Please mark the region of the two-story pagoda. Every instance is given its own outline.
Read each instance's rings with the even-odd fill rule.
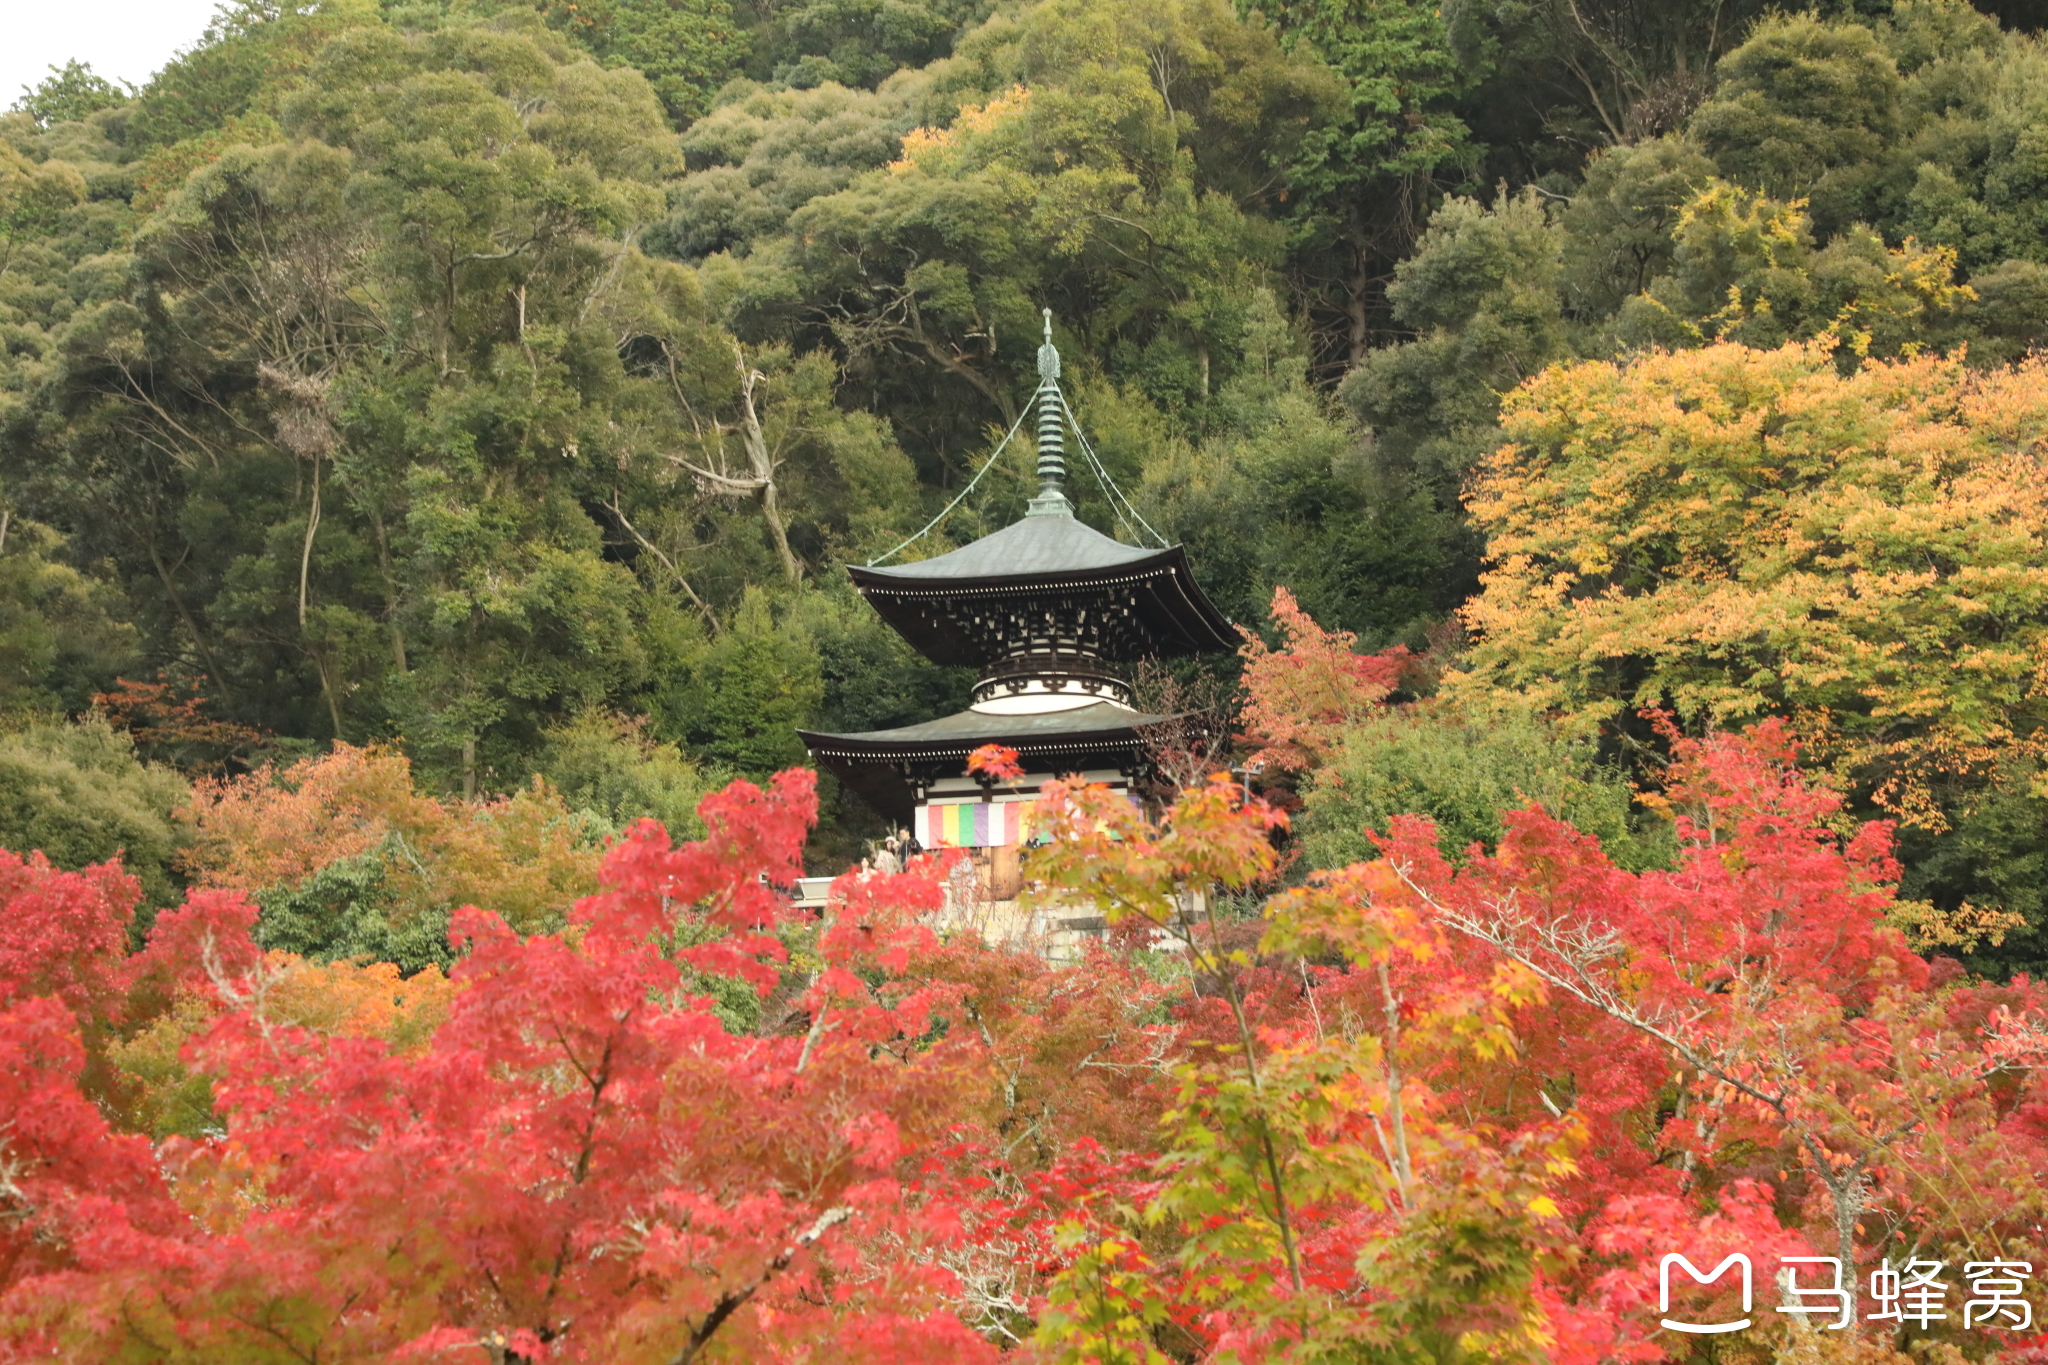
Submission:
[[[847,734],[800,732],[814,760],[892,821],[909,826],[922,846],[982,849],[996,885],[1011,880],[1018,844],[1029,836],[1025,810],[1044,781],[1074,774],[1137,794],[1148,776],[1145,729],[1174,719],[1137,711],[1128,668],[1137,661],[1235,648],[1236,633],[1195,583],[1181,546],[1147,549],[1121,543],[1077,521],[1064,493],[1066,413],[1048,315],[1046,340],[1037,357],[1041,382],[1035,398],[1039,489],[1022,520],[952,552],[900,566],[852,568],[851,577],[870,604],[918,651],[939,664],[972,666],[979,673],[968,710],[892,730]],[[966,776],[969,753],[991,742],[1016,750],[1027,774],[1001,786]]]

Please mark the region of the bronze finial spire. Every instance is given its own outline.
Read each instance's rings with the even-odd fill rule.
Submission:
[[[1057,385],[1061,370],[1059,354],[1052,340],[1052,317],[1050,307],[1043,311],[1045,339],[1038,352],[1037,360],[1041,383],[1037,392],[1037,474],[1041,481],[1040,493],[1028,504],[1027,515],[1072,515],[1062,490],[1065,475],[1063,402]]]

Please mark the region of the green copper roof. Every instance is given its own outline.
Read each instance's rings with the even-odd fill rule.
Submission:
[[[857,581],[924,585],[944,581],[1083,572],[1124,567],[1159,558],[1171,552],[1125,545],[1087,526],[1070,515],[1031,515],[961,548],[926,560],[886,567],[859,568],[854,571]]]
[[[881,731],[848,733],[798,732],[812,751],[869,753],[897,748],[950,752],[956,748],[963,755],[988,742],[1028,750],[1078,739],[1122,739],[1138,728],[1165,723],[1174,718],[1129,710],[1107,703],[1097,703],[1061,711],[1032,714],[1006,714],[965,711],[927,722]]]

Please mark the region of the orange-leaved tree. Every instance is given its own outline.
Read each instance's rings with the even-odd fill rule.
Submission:
[[[1657,1257],[1686,1249],[1835,1257],[1852,1311],[1863,1276],[1883,1262],[2040,1259],[2048,1152],[2036,1115],[2048,1053],[2048,999],[2025,979],[2000,988],[1967,981],[1918,957],[1888,919],[1897,871],[1885,822],[1836,834],[1840,798],[1801,779],[1785,723],[1772,720],[1746,736],[1677,741],[1669,794],[1677,813],[1678,859],[1671,869],[1624,873],[1590,840],[1536,808],[1512,814],[1500,850],[1453,869],[1425,821],[1400,821],[1359,887],[1373,914],[1416,914],[1459,945],[1449,959],[1465,972],[1510,963],[1543,983],[1546,999],[1520,1012],[1518,1064],[1482,1087],[1504,1129],[1576,1114],[1590,1131],[1579,1161],[1587,1179],[1565,1185],[1559,1196],[1582,1230],[1581,1262],[1553,1317],[1594,1359],[1644,1334]],[[1846,1329],[1888,1344],[1966,1342],[1977,1352],[2012,1344],[2015,1335],[1969,1341],[1947,1324],[1884,1324],[1851,1311]]]
[[[1156,825],[1102,789],[1056,790],[1051,845],[1030,870],[1063,897],[1091,896],[1112,919],[1144,923],[1188,953],[1199,993],[1181,1008],[1187,1055],[1172,1066],[1179,1090],[1151,1159],[1093,1163],[1054,1216],[1061,1261],[1041,1321],[1040,1344],[1061,1361],[1201,1359],[1367,1361],[1525,1359],[1582,1365],[1665,1356],[1657,1308],[1661,1258],[1673,1251],[1710,1266],[1735,1250],[1751,1255],[1767,1287],[1785,1257],[1836,1257],[1852,1308],[1864,1277],[1886,1260],[2038,1262],[2044,1254],[2048,1016],[2038,987],[1973,984],[1918,957],[1888,920],[1896,872],[1884,823],[1838,835],[1840,798],[1803,780],[1782,722],[1744,736],[1678,741],[1667,795],[1678,818],[1676,865],[1636,873],[1617,867],[1595,842],[1535,806],[1509,814],[1500,849],[1451,865],[1427,820],[1398,820],[1376,860],[1328,871],[1268,901],[1260,950],[1231,949],[1225,926],[1187,917],[1192,891],[1253,881],[1272,863],[1263,838],[1273,816],[1223,782],[1187,796]],[[1918,1342],[1979,1356],[2027,1341],[2010,1320],[1970,1336],[1957,1323],[1868,1320],[1857,1310],[1842,1349],[1874,1363]],[[1738,1317],[1726,1283],[1673,1301],[1697,1322]],[[1766,1316],[1751,1343],[1775,1351],[1806,1329]]]
[[[69,1013],[80,1050],[78,1085],[118,1129],[160,1137],[214,1128],[210,1073],[188,1065],[184,1047],[237,1001],[221,982],[255,973],[264,985],[261,1014],[269,1025],[302,1027],[320,1034],[379,1038],[400,1049],[417,1049],[447,1015],[454,987],[436,967],[405,977],[392,963],[315,963],[285,952],[258,953],[249,936],[258,912],[238,891],[201,888],[154,920],[143,952],[126,951],[142,900],[140,884],[114,861],[71,872],[52,867],[39,853],[21,857],[0,849],[0,1010],[40,999]]]
[[[1326,630],[1301,608],[1288,588],[1276,587],[1270,612],[1283,640],[1277,650],[1241,626],[1244,704],[1241,715],[1249,756],[1288,769],[1308,768],[1322,763],[1350,729],[1381,709],[1415,659],[1403,645],[1373,655],[1355,652],[1356,632]]]
[[[1804,781],[1782,724],[1673,746],[1674,863],[1635,873],[1537,806],[1510,813],[1497,848],[1452,865],[1425,820],[1397,820],[1374,857],[1269,897],[1279,814],[1223,778],[1187,791],[1157,819],[1103,787],[1054,785],[1029,873],[1055,906],[1094,899],[1117,931],[1069,966],[934,932],[943,867],[840,877],[821,921],[789,902],[816,797],[806,772],[706,800],[707,839],[676,847],[650,822],[628,833],[562,933],[523,936],[488,911],[459,911],[452,980],[302,963],[255,948],[249,903],[214,889],[159,917],[142,955],[120,952],[134,894],[118,873],[0,864],[0,1358],[555,1362],[868,1361],[1182,1362],[1653,1361],[1673,1352],[1658,1326],[1661,1258],[1753,1257],[1765,1306],[1782,1257],[1836,1256],[1851,1299],[1882,1260],[2041,1262],[2048,1214],[2048,1026],[2037,986],[1979,984],[1914,954],[1894,926],[1888,827],[1846,825],[1835,796]],[[1894,1362],[1952,1347],[1971,1360],[2028,1343],[2014,1326],[1869,1319],[1833,1336],[1761,1312],[1740,1356]],[[144,1041],[205,1085],[206,1121],[149,1147],[124,1109],[119,1067]],[[746,1030],[710,994],[714,980],[794,997],[791,1017]],[[1727,1280],[1671,1298],[1695,1322],[1735,1316]]]
[[[1046,791],[1048,847],[1030,864],[1046,895],[1092,899],[1115,925],[1139,928],[1185,955],[1199,993],[1182,1006],[1183,1053],[1171,1064],[1172,1103],[1161,1115],[1158,1151],[1135,1165],[1079,1160],[1055,1172],[1068,1180],[1052,1220],[1061,1269],[1050,1283],[1037,1344],[1056,1361],[1165,1362],[1175,1357],[1226,1360],[1543,1359],[1542,1270],[1570,1241],[1551,1188],[1570,1174],[1579,1125],[1567,1119],[1504,1140],[1472,1126],[1435,1075],[1464,1064],[1482,1067],[1514,1051],[1510,1011],[1537,994],[1533,975],[1509,963],[1476,974],[1444,970],[1442,932],[1414,913],[1382,912],[1341,880],[1276,899],[1260,956],[1235,945],[1216,893],[1256,887],[1277,865],[1271,837],[1286,817],[1221,776],[1188,792],[1156,824],[1106,788],[1057,784]]]
[[[599,836],[539,780],[508,797],[476,802],[446,801],[415,791],[408,759],[394,751],[337,744],[330,753],[297,761],[281,771],[266,766],[240,777],[199,782],[184,816],[193,834],[184,862],[199,885],[245,889],[262,901],[278,932],[290,921],[313,921],[278,945],[308,952],[320,951],[319,931],[335,922],[336,902],[371,900],[401,939],[410,928],[440,944],[449,912],[465,904],[489,908],[523,931],[558,927],[566,906],[595,890],[602,851]]]
[[[93,708],[115,727],[129,731],[144,755],[191,773],[217,772],[225,765],[251,762],[268,738],[260,729],[203,714],[209,700],[191,689],[194,682],[203,683],[206,679],[174,681],[162,673],[153,684],[118,677],[112,690],[93,695]]]

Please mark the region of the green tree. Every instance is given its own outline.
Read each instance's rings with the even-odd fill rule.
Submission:
[[[1315,52],[1344,84],[1343,108],[1309,130],[1274,195],[1288,206],[1295,233],[1289,271],[1306,286],[1312,318],[1341,335],[1341,344],[1327,347],[1355,366],[1388,327],[1384,300],[1385,276],[1413,247],[1441,188],[1462,185],[1481,155],[1456,107],[1459,97],[1477,83],[1478,65],[1456,53],[1441,5],[1413,0],[1377,4],[1359,0],[1259,0],[1250,7],[1276,25],[1285,42]]]
[[[58,867],[74,871],[118,857],[127,871],[140,880],[149,907],[174,905],[181,893],[175,864],[184,839],[172,816],[190,795],[187,783],[173,771],[139,762],[128,737],[99,720],[73,724],[54,719],[16,718],[0,726],[0,847],[20,853],[40,850]]]
[[[1154,437],[1158,449],[1147,452],[1139,498],[1149,521],[1187,546],[1206,589],[1227,615],[1245,624],[1262,620],[1275,587],[1288,586],[1315,617],[1381,645],[1404,639],[1419,645],[1427,622],[1456,603],[1461,585],[1449,552],[1454,528],[1428,488],[1387,457],[1382,444],[1307,381],[1308,349],[1270,291],[1259,291],[1248,311],[1242,364],[1215,397],[1201,441]]]
[[[1502,835],[1501,814],[1539,802],[1548,813],[1599,839],[1605,852],[1620,865],[1636,871],[1663,861],[1671,851],[1668,826],[1653,815],[1637,816],[1625,774],[1600,762],[1592,739],[1567,736],[1539,717],[1471,715],[1436,699],[1391,709],[1351,731],[1303,793],[1306,809],[1296,826],[1306,862],[1316,868],[1333,868],[1378,857],[1372,835],[1386,836],[1396,815],[1424,814],[1434,822],[1444,856],[1458,862],[1474,844],[1491,854]]]
[[[349,737],[404,733],[436,774],[468,791],[519,784],[548,724],[650,686],[658,672],[667,583],[632,571],[641,496],[661,500],[699,414],[718,426],[737,389],[732,347],[703,332],[691,287],[634,250],[630,238],[661,208],[656,183],[675,155],[660,107],[636,72],[602,70],[545,35],[453,27],[411,37],[356,24],[324,44],[272,103],[288,142],[224,149],[138,232],[125,288],[72,318],[45,400],[70,415],[62,426],[21,429],[37,497],[97,526],[96,542],[155,610],[150,646],[214,677],[223,703],[277,731]],[[886,478],[887,434],[852,417],[817,436],[854,482]],[[830,371],[813,371],[808,408],[830,407]]]
[[[1673,269],[1624,305],[1614,327],[1619,338],[1635,345],[1691,346],[1722,337],[1763,348],[1831,333],[1852,353],[1894,356],[1961,340],[1974,291],[1954,283],[1955,252],[1908,241],[1898,249],[1888,248],[1875,232],[1858,224],[1815,252],[1808,218],[1801,208],[1710,180],[1681,210],[1674,226]]]
[[[683,125],[704,111],[711,93],[726,82],[749,47],[747,37],[727,0],[587,0],[583,3],[548,0],[548,18],[607,66],[636,68],[643,74],[672,119]]]
[[[1040,307],[1051,305],[1081,374],[1083,357],[1175,412],[1192,412],[1229,372],[1249,292],[1279,260],[1280,232],[1221,190],[1270,178],[1333,93],[1320,64],[1283,53],[1269,29],[1244,24],[1211,0],[1138,7],[1084,6],[1055,0],[965,37],[944,71],[953,110],[906,136],[898,159],[796,209],[785,234],[706,262],[707,292],[744,337],[778,332],[834,342],[848,377],[910,439],[932,481],[947,482],[959,471],[955,451],[976,446],[991,418],[1009,424],[1030,386]]]
[[[658,820],[676,841],[703,837],[703,825],[695,808],[706,795],[723,787],[730,778],[724,770],[706,767],[685,757],[676,746],[649,738],[644,718],[629,718],[603,712],[589,712],[548,730],[538,762],[539,771],[571,810],[590,817],[613,832],[620,832],[642,817]]]
[[[479,26],[534,35],[544,32],[552,43],[566,43],[608,68],[638,69],[679,128],[703,113],[720,87],[740,73],[740,64],[752,46],[747,28],[725,0],[377,0],[392,28],[412,34]]]
[[[47,128],[57,123],[82,121],[95,112],[120,106],[133,97],[134,91],[98,76],[89,65],[72,59],[62,67],[50,66],[50,75],[32,87],[24,87],[22,96],[12,108],[30,115],[38,127]]]
[[[1890,146],[1898,140],[1902,84],[1896,64],[1872,28],[1852,23],[1828,23],[1808,13],[1769,18],[1722,63],[1720,87],[1691,119],[1690,131],[1725,174],[1742,184],[1782,198],[1806,197],[1819,231],[1829,235],[1871,218],[1878,207]]]
[[[264,947],[326,962],[357,960],[393,963],[408,974],[429,967],[447,968],[452,962],[446,914],[393,915],[397,895],[386,883],[386,862],[406,851],[387,844],[321,867],[296,886],[267,888],[256,895],[261,914],[255,938]]]
[[[948,55],[957,36],[995,8],[988,0],[756,0],[751,7],[760,17],[754,28],[750,73],[799,90],[831,83],[873,89],[899,70],[919,68]]]
[[[1475,582],[1480,548],[1459,500],[1476,461],[1500,445],[1499,404],[1553,363],[1719,343],[1834,337],[1834,363],[1967,346],[1972,366],[2018,358],[2048,333],[2048,95],[2043,49],[1956,0],[1899,0],[1878,10],[1601,0],[1439,8],[1406,0],[986,4],[972,0],[420,0],[237,3],[131,101],[66,68],[37,104],[0,121],[0,517],[10,705],[78,708],[123,668],[203,692],[222,721],[270,731],[287,750],[338,738],[402,742],[441,791],[516,789],[593,716],[649,715],[592,773],[718,761],[755,771],[796,753],[754,716],[740,657],[758,653],[784,725],[890,726],[957,705],[959,680],[925,666],[875,623],[836,569],[894,546],[941,508],[1016,417],[1048,305],[1091,447],[1238,620],[1257,621],[1276,585],[1373,643],[1419,642]],[[941,550],[1014,516],[1029,482],[1012,459],[913,554]],[[1089,523],[1136,538],[1081,472],[1073,491]],[[863,818],[826,792],[842,844]]]
[[[1501,198],[1490,207],[1468,198],[1448,199],[1433,217],[1414,255],[1401,263],[1387,292],[1395,320],[1414,331],[1417,339],[1374,351],[1345,380],[1339,393],[1375,432],[1391,457],[1405,461],[1436,488],[1442,505],[1451,507],[1464,472],[1493,441],[1500,395],[1572,352],[1562,300],[1562,261],[1565,233],[1557,214],[1534,190]]]
[[[1998,977],[2024,972],[2037,978],[2048,966],[2048,840],[2048,796],[2043,796],[2043,766],[2023,758],[2004,762],[1953,792],[1943,830],[1909,826],[1901,829],[1899,854],[1904,870],[1900,887],[1902,897],[1929,902],[1949,917],[1969,909],[1978,912],[1978,924],[1965,923],[1963,941],[1941,942],[1940,947],[1963,960],[1972,971]],[[1984,933],[1985,911],[2006,921]]]
[[[897,632],[885,624],[843,575],[837,575],[814,590],[807,591],[787,604],[787,628],[808,637],[819,660],[819,694],[812,716],[814,724],[834,731],[859,732],[911,724],[958,709],[974,680],[969,669],[938,667],[918,654]]]
[[[37,163],[10,146],[0,144],[0,276],[5,276],[16,264],[17,251],[25,244],[49,237],[72,209],[87,196],[85,177],[70,163],[56,159]]]
[[[668,726],[684,735],[692,751],[749,775],[763,775],[804,758],[796,728],[816,714],[824,693],[818,652],[803,630],[791,628],[789,605],[781,609],[765,590],[750,589],[719,634],[702,639],[687,656],[680,684],[660,699]]]
[[[123,606],[107,584],[79,572],[60,558],[62,539],[49,527],[16,518],[0,504],[0,715],[51,708],[72,714],[87,709],[94,691],[112,686],[118,672],[136,663],[140,637],[124,616]]]
[[[165,66],[138,95],[133,111],[123,124],[123,141],[131,153],[158,153],[160,167],[177,178],[224,143],[208,145],[198,141],[227,128],[260,127],[327,41],[340,32],[375,22],[374,0],[234,0],[220,6],[199,41]],[[193,144],[183,157],[172,152],[180,143]]]
[[[880,168],[899,156],[902,138],[917,122],[908,92],[899,86],[878,94],[849,89],[832,81],[807,90],[775,90],[750,82],[736,82],[721,93],[712,109],[685,131],[681,145],[689,171],[670,191],[671,216],[648,235],[648,249],[692,261],[723,251],[742,252],[782,231],[794,211],[814,198],[844,190],[859,173]]]
[[[1603,25],[1640,26],[1580,81],[1587,93],[1610,77],[1638,94],[1595,99],[1609,144],[1573,171],[1516,192],[1505,182],[1491,201],[1447,199],[1385,290],[1391,321],[1412,335],[1370,351],[1345,379],[1341,393],[1391,450],[1430,472],[1447,507],[1471,462],[1493,445],[1498,398],[1550,362],[1735,336],[1762,346],[1834,330],[1850,352],[1882,354],[1968,343],[1983,361],[2014,357],[2040,336],[2048,254],[2002,198],[2004,177],[2029,174],[2022,123],[2035,122],[2040,54],[1958,0],[1903,0],[1882,23],[1798,13],[1763,20],[1719,64],[1719,86],[1706,84],[1696,34],[1682,6],[1659,18],[1634,5],[1576,7],[1595,37]],[[1517,42],[1548,43],[1532,29],[1487,49],[1502,62]],[[1642,75],[1663,63],[1668,80]]]
[[[1584,177],[1563,212],[1562,283],[1566,316],[1596,327],[1618,313],[1629,300],[1644,292],[1654,279],[1669,273],[1676,248],[1673,237],[1682,209],[1718,171],[1713,161],[1682,135],[1668,135],[1642,142],[1603,150],[1587,160]]]

